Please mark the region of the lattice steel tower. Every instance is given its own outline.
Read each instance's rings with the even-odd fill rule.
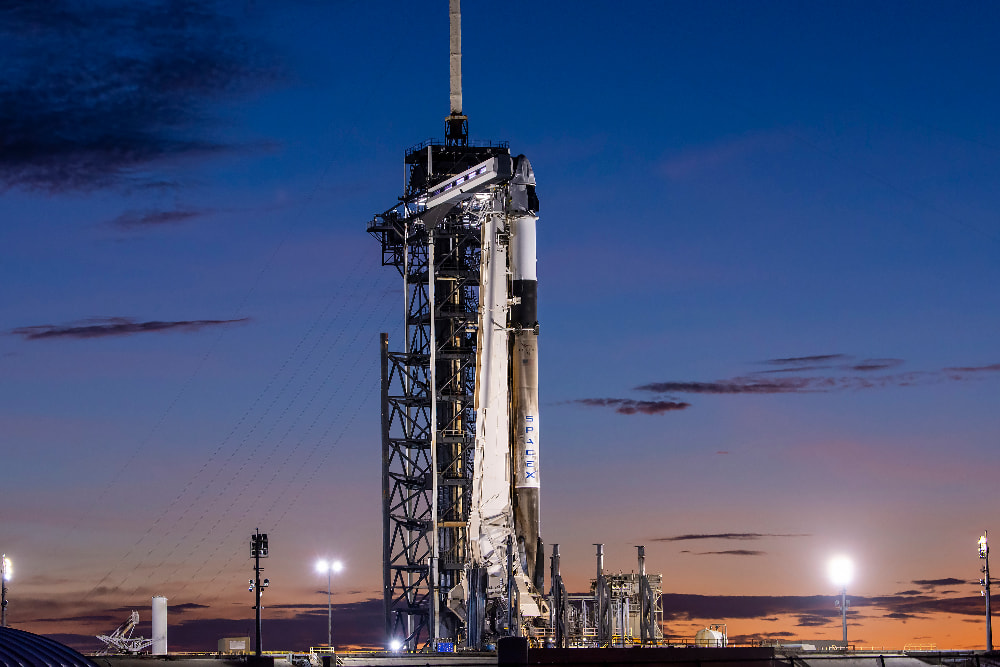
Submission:
[[[402,351],[389,352],[388,334],[382,334],[383,560],[386,640],[402,641],[411,651],[443,639],[478,646],[491,637],[524,632],[544,617],[542,550],[538,530],[537,326],[534,230],[538,206],[530,163],[524,156],[512,157],[506,142],[471,144],[461,98],[461,46],[458,0],[451,0],[451,113],[446,119],[445,142],[427,141],[406,151],[407,185],[398,205],[374,217],[367,229],[381,244],[383,266],[394,266],[403,278],[405,339]]]

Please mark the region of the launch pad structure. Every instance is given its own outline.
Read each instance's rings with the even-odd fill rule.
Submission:
[[[400,205],[375,217],[368,229],[382,244],[382,264],[396,267],[404,281],[405,336],[403,351],[389,352],[387,335],[382,336],[383,546],[386,633],[412,648],[445,639],[477,645],[491,635],[505,635],[524,615],[540,616],[541,560],[538,556],[537,371],[534,290],[510,279],[511,239],[530,230],[531,271],[533,275],[534,185],[530,164],[523,158],[511,158],[506,144],[471,145],[461,130],[442,143],[428,142],[406,152],[409,181]]]

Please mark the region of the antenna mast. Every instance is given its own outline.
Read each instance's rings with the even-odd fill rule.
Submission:
[[[461,43],[461,19],[460,0],[449,0],[450,42],[450,113],[446,120],[446,144],[454,146],[468,146],[468,118],[463,113],[462,106],[462,75],[461,66],[462,62]]]

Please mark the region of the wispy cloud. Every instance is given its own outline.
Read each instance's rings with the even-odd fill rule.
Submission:
[[[662,174],[670,180],[679,180],[697,176],[743,159],[748,155],[783,143],[788,140],[784,135],[771,132],[764,132],[733,138],[708,145],[697,147],[669,155],[661,161],[659,167]]]
[[[930,614],[943,613],[967,615],[977,615],[982,613],[982,596],[944,597],[934,597],[927,595],[914,597],[906,596],[902,597],[894,596],[873,597],[864,599],[866,604],[883,608],[891,613],[922,614],[926,615]]]
[[[95,319],[64,325],[39,325],[17,328],[10,331],[11,334],[22,336],[26,340],[38,340],[54,338],[69,338],[84,339],[114,336],[120,336],[173,330],[194,331],[207,327],[245,323],[249,318],[225,320],[150,321],[138,322],[129,318],[116,317]]]
[[[959,367],[947,368],[936,371],[917,371],[879,375],[866,375],[870,372],[892,368],[904,362],[896,359],[869,360],[850,366],[850,370],[867,374],[856,376],[801,376],[762,380],[758,377],[748,377],[744,376],[710,382],[683,382],[671,381],[649,383],[635,387],[636,391],[664,394],[764,394],[795,393],[816,393],[914,386],[949,381],[970,380],[971,376],[993,372],[1000,372],[1000,364],[972,367]]]
[[[672,411],[682,410],[691,406],[687,402],[667,401],[658,401],[612,398],[587,398],[571,401],[575,403],[591,407],[614,407],[616,412],[627,415],[640,414],[652,415]]]
[[[851,357],[848,355],[836,353],[832,354],[825,354],[804,356],[792,357],[778,358],[766,360],[763,363],[771,365],[796,366],[800,366],[804,364],[813,364],[827,362],[843,361]]]
[[[211,608],[207,605],[195,603],[180,603],[182,604],[171,605],[167,606],[170,613],[181,613],[201,609],[206,609]],[[109,611],[127,613],[135,609],[134,605],[128,605],[115,608]]]
[[[658,400],[649,401],[627,398],[586,398],[573,400],[568,402],[593,407],[612,407],[622,414],[658,414],[687,408],[691,405],[675,397],[680,394],[719,395],[757,395],[819,393],[872,390],[883,388],[916,386],[951,381],[966,381],[991,373],[1000,372],[1000,363],[977,366],[948,367],[940,370],[891,373],[881,372],[901,366],[905,361],[895,358],[872,358],[856,361],[849,355],[838,353],[769,359],[759,363],[779,367],[754,372],[749,374],[715,381],[666,381],[652,382],[637,386],[632,390],[662,395]],[[808,371],[829,371],[828,374],[796,375]]]
[[[830,365],[811,365],[809,366],[799,366],[779,368],[767,369],[753,372],[753,375],[774,374],[786,374],[828,369],[833,367]]]
[[[706,552],[698,552],[694,555],[723,555],[746,556],[756,556],[765,555],[767,552],[756,550],[748,550],[741,549],[737,550],[710,551]]]
[[[982,366],[976,366],[954,367],[945,368],[944,371],[951,373],[959,373],[963,374],[970,373],[993,372],[1000,372],[1000,363],[991,364]]]
[[[748,541],[769,538],[808,537],[808,534],[783,534],[761,533],[708,533],[704,534],[685,534],[667,537],[654,538],[653,541],[673,542],[680,541],[705,540],[711,540],[715,539]]]
[[[851,361],[853,357],[849,355],[837,353],[838,354],[828,354],[781,358],[765,360],[763,364],[781,367],[754,372],[754,374],[792,373],[839,368],[843,370],[859,372],[866,372],[886,370],[900,366],[905,362],[901,359],[889,358],[874,358],[856,362]]]
[[[0,189],[15,187],[53,191],[86,190],[119,184],[164,159],[213,155],[238,147],[209,136],[205,129],[213,123],[208,104],[271,85],[281,76],[266,60],[266,46],[250,42],[220,3],[209,0],[157,0],[139,3],[116,0],[88,3],[53,0],[45,3],[6,3],[0,6],[0,34],[10,63],[0,84],[0,124],[4,129],[3,149],[0,153]]]
[[[783,378],[772,381],[763,381],[747,378],[734,378],[734,379],[711,382],[656,382],[638,386],[634,390],[658,393],[724,394],[763,394],[813,392],[822,390],[815,387],[817,378]]]
[[[182,613],[199,609],[208,609],[210,606],[196,603],[183,603],[181,604],[167,606],[170,613]]]
[[[911,582],[915,585],[930,588],[941,586],[952,586],[970,583],[966,580],[948,577],[948,578],[921,580],[915,580]]]
[[[829,618],[821,615],[813,614],[808,614],[804,615],[797,616],[797,627],[821,627],[829,624]]]
[[[127,211],[108,222],[109,225],[122,229],[131,230],[176,224],[197,218],[205,215],[205,211],[179,209],[177,210],[159,210]]]
[[[898,367],[905,362],[900,359],[867,359],[863,361],[847,367],[851,370],[862,372],[880,371]]]
[[[662,597],[665,621],[698,618],[727,618],[738,619],[759,618],[784,614],[819,614],[830,606],[828,596],[753,596],[731,595],[714,596],[664,593]]]

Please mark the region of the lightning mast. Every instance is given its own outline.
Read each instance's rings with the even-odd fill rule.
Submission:
[[[449,62],[450,96],[450,113],[446,120],[446,140],[449,145],[457,145],[466,146],[468,142],[468,118],[463,114],[462,105],[462,80],[461,23],[460,0],[449,0],[450,48]]]
[[[460,0],[450,0],[450,112],[445,121],[445,142],[429,140],[406,151],[407,183],[398,205],[374,217],[367,229],[381,244],[383,266],[395,266],[403,280],[404,350],[391,353],[387,333],[381,336],[383,523],[383,588],[386,640],[414,650],[448,641],[478,647],[493,637],[518,634],[545,616],[538,514],[537,326],[534,234],[538,208],[533,170],[525,156],[511,157],[507,143],[472,143],[468,137],[468,119],[462,109]]]

